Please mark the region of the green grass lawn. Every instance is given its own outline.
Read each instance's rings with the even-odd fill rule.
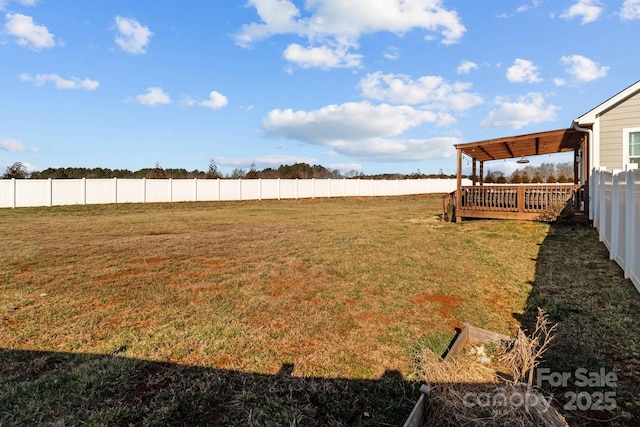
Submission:
[[[470,221],[459,224],[439,222],[439,196],[327,199],[283,201],[112,205],[0,210],[0,324],[0,425],[60,424],[119,425],[386,425],[403,424],[419,394],[413,380],[416,352],[420,347],[446,345],[463,321],[512,336],[523,323],[526,327],[535,307],[547,308],[564,336],[588,343],[568,353],[549,351],[549,362],[563,367],[583,363],[619,369],[619,405],[632,414],[639,413],[636,379],[638,354],[638,336],[633,329],[640,318],[639,294],[610,261],[591,227],[560,227],[521,221]]]

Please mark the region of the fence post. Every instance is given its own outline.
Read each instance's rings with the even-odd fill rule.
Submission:
[[[277,188],[278,186],[277,195],[278,200],[281,200],[281,179],[279,178],[277,178],[277,184],[278,182]]]
[[[48,178],[48,205],[50,208],[53,204],[53,182],[52,178]]]
[[[113,190],[114,192],[114,203],[118,204],[117,189],[117,177],[115,177],[113,178],[114,186]]]
[[[601,242],[604,240],[603,235],[605,233],[604,228],[606,228],[606,186],[605,173],[601,171],[600,175],[599,186],[598,190],[599,218],[598,224],[599,240]]]
[[[634,236],[638,236],[639,229],[638,218],[634,214],[634,208],[637,202],[636,199],[635,187],[638,183],[635,182],[635,177],[633,171],[631,170],[626,172],[626,201],[625,224],[626,237],[625,248],[625,263],[624,276],[627,280],[631,277],[632,267],[636,261],[636,255],[634,252]]]
[[[347,198],[346,197],[346,178],[343,178],[343,197]]]
[[[331,198],[331,185],[330,178],[327,178],[328,192],[328,198]]]
[[[17,204],[17,188],[16,179],[11,177],[13,194],[12,197],[12,208],[15,209]]]
[[[146,203],[146,178],[142,178],[142,203]]]
[[[218,197],[218,201],[221,201],[221,179],[219,178],[217,178],[217,183]]]
[[[193,199],[195,203],[196,202],[198,201],[198,179],[196,178],[194,178],[194,195]]]
[[[610,250],[609,252],[611,260],[615,260],[618,254],[619,229],[618,224],[620,215],[619,180],[619,174],[614,174],[612,178],[612,192],[611,223],[611,233]]]
[[[83,188],[83,205],[86,205],[87,203],[87,189],[86,178],[84,177],[82,178]]]
[[[262,201],[262,178],[258,178],[259,186],[259,201]]]
[[[242,198],[242,178],[238,178],[238,189],[239,195],[238,200],[240,201],[244,200]]]
[[[296,178],[295,181],[295,199],[297,200],[299,197],[299,191],[298,178]]]

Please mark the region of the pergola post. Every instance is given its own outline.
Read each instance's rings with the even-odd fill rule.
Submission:
[[[455,196],[456,198],[456,202],[455,206],[456,212],[456,222],[461,222],[461,218],[458,213],[462,206],[462,179],[461,175],[462,171],[462,149],[457,147],[457,179]]]
[[[584,207],[583,211],[586,218],[589,218],[589,209],[590,193],[589,189],[590,169],[589,171],[590,155],[589,149],[590,143],[589,138],[589,134],[585,134],[585,138],[582,144],[582,166],[583,176],[582,183],[584,191]]]
[[[483,186],[484,182],[484,161],[480,161],[480,171],[479,182],[480,186]]]
[[[477,179],[476,164],[476,160],[474,159],[472,159],[472,184],[475,188]]]

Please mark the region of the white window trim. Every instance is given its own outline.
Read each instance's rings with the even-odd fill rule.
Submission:
[[[632,128],[622,128],[623,136],[623,168],[627,170],[627,165],[631,164],[630,163],[629,140],[631,133],[640,132],[640,127],[636,127]]]

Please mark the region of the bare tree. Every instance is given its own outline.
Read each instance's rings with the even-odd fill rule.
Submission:
[[[11,165],[7,167],[5,172],[1,178],[8,179],[14,178],[17,179],[24,179],[28,177],[29,173],[25,167],[22,162],[16,162]]]
[[[208,170],[205,176],[208,179],[214,179],[221,178],[221,175],[215,162],[214,159],[211,159],[208,166]]]
[[[156,162],[154,169],[153,168],[149,177],[151,179],[166,179],[167,177],[164,169],[160,166],[158,162]]]

